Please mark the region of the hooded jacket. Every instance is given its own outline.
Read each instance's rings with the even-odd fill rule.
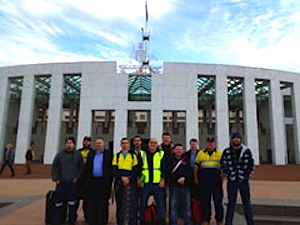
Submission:
[[[221,162],[221,171],[226,174],[226,175],[230,181],[243,181],[249,179],[249,177],[253,171],[254,169],[254,162],[251,151],[250,150],[247,146],[243,145],[241,147],[241,152],[239,158],[237,158],[236,153],[232,146],[224,150],[222,155]]]

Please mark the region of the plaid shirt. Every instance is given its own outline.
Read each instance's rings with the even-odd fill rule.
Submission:
[[[249,177],[252,173],[254,169],[254,161],[250,149],[244,145],[242,145],[242,148],[241,153],[239,158],[237,158],[235,151],[232,146],[229,147],[224,150],[222,155],[221,162],[221,171],[226,174],[229,180],[234,181],[240,181],[240,182],[244,180],[249,179]]]

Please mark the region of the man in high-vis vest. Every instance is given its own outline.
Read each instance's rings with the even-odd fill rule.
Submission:
[[[137,225],[136,205],[135,207],[136,201],[137,179],[138,173],[138,163],[137,156],[133,153],[129,151],[129,139],[125,137],[120,140],[121,151],[114,155],[112,163],[113,167],[114,183],[115,194],[117,207],[116,209],[117,225],[127,224],[130,225]]]
[[[140,182],[143,186],[141,196],[141,225],[145,224],[145,208],[146,208],[149,196],[153,194],[156,203],[158,216],[158,224],[161,225],[165,224],[165,172],[166,174],[165,167],[165,162],[164,151],[158,148],[158,142],[156,138],[150,138],[148,145],[148,151],[141,151],[142,165]]]
[[[202,225],[207,225],[210,223],[211,215],[211,197],[213,197],[214,204],[215,208],[215,219],[218,225],[223,223],[223,209],[222,200],[223,198],[222,183],[220,166],[220,162],[222,155],[222,151],[217,149],[216,148],[215,139],[213,136],[209,136],[206,141],[206,149],[200,150],[195,159],[194,174],[195,183],[199,183],[200,193],[200,199],[202,207],[203,222]],[[198,174],[199,168],[200,170]]]

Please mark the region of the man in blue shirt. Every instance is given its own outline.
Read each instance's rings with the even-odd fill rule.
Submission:
[[[193,169],[195,164],[195,159],[199,151],[198,147],[198,143],[197,139],[193,138],[191,138],[189,143],[190,145],[190,150],[185,153],[184,156],[187,160],[188,164],[190,164],[190,165]],[[194,182],[192,182],[191,191],[191,198],[195,198],[197,194],[198,191],[196,190],[197,188]]]
[[[104,148],[105,144],[103,137],[98,137],[95,141],[95,150],[90,152],[88,155],[84,175],[87,180],[86,184],[87,190],[87,205],[89,214],[89,225],[107,224],[108,206],[108,201],[110,197],[111,188],[112,180],[112,151],[108,150]]]

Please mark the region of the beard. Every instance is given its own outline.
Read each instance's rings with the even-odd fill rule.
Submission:
[[[231,144],[235,147],[240,147],[241,146],[241,142],[240,141],[238,142],[234,142]]]

